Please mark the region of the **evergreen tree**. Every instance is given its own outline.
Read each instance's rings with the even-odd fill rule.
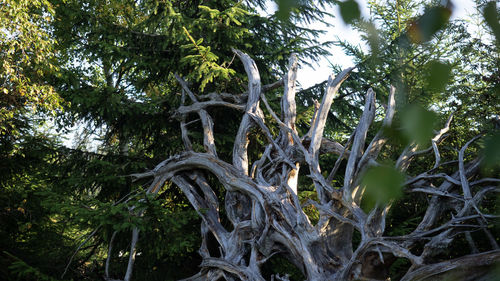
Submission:
[[[197,251],[200,245],[200,219],[181,190],[171,183],[163,184],[157,197],[147,194],[148,180],[134,182],[128,175],[154,167],[160,161],[185,149],[186,138],[191,139],[192,151],[203,152],[207,149],[203,131],[209,122],[188,107],[199,103],[188,101],[187,92],[178,82],[183,80],[200,99],[218,97],[220,103],[232,93],[242,93],[231,97],[235,103],[244,104],[248,96],[247,79],[243,65],[235,57],[233,48],[252,54],[272,108],[279,113],[280,89],[290,55],[297,52],[302,64],[326,54],[330,43],[320,44],[317,38],[321,31],[302,27],[314,21],[324,21],[326,6],[339,1],[277,1],[279,8],[276,14],[261,17],[256,10],[265,9],[266,1],[180,1],[56,0],[16,1],[5,0],[0,7],[1,92],[0,105],[0,225],[0,280],[40,280],[121,278],[128,267],[131,232],[140,230],[133,279],[138,280],[175,280],[197,273],[201,259]],[[471,136],[498,126],[499,69],[498,8],[490,2],[477,0],[478,9],[485,20],[483,28],[497,41],[480,40],[469,35],[463,23],[448,21],[452,7],[436,5],[435,1],[369,1],[373,18],[362,20],[354,0],[340,2],[343,18],[362,32],[371,51],[367,52],[343,42],[338,42],[354,59],[358,69],[344,84],[334,102],[324,134],[330,141],[347,142],[363,111],[364,95],[368,87],[375,89],[378,105],[387,104],[390,84],[396,85],[398,113],[392,126],[384,130],[391,138],[389,148],[381,153],[382,159],[391,160],[413,141],[424,149],[437,128],[454,112],[453,130],[442,158],[457,158],[458,152],[451,147],[462,147]],[[205,107],[213,122],[218,158],[231,162],[233,141],[241,120],[240,109]],[[400,194],[401,198],[393,208],[388,220],[387,234],[402,235],[413,229],[425,210],[426,197],[411,198]],[[312,105],[324,94],[326,82],[297,93],[297,132],[305,136],[315,111]],[[264,277],[286,272],[294,279],[304,278],[300,270],[278,253],[263,266]],[[498,133],[493,133],[485,143],[471,146],[474,153],[485,147],[486,163],[484,173],[494,176],[498,155]],[[64,147],[54,131],[81,124],[80,144],[71,149]],[[256,130],[251,136],[249,159],[254,162],[262,156],[258,149],[268,142],[268,134]],[[318,197],[311,179],[300,178],[298,195],[302,203]],[[461,256],[468,250],[467,237],[460,237],[438,260]],[[390,269],[392,277],[399,277],[410,265],[399,258]],[[217,199],[223,200],[228,195],[214,176],[206,179],[214,188]],[[331,170],[338,157],[328,154],[318,159],[326,170]],[[382,126],[382,110],[378,110],[374,128],[366,133],[374,137]],[[315,224],[320,217],[316,208],[305,207],[307,215]],[[495,201],[488,196],[484,212],[497,213]],[[204,235],[209,240],[208,250],[212,254],[218,251],[214,237]],[[416,175],[434,160],[425,160],[408,175]],[[264,109],[264,121],[274,122],[269,109]],[[340,185],[344,176],[331,177],[332,185]],[[178,129],[181,124],[191,133],[183,136]],[[232,222],[224,215],[221,223],[229,227]],[[181,104],[191,114],[179,114]],[[269,133],[278,136],[280,129],[271,129]],[[490,246],[482,243],[476,246],[482,250]],[[441,168],[442,173],[449,173],[452,168]],[[353,231],[355,245],[360,240]],[[472,233],[475,239],[485,234]],[[93,152],[86,146],[98,146]],[[363,209],[374,202],[364,202]],[[347,165],[339,161],[341,170]],[[133,210],[143,210],[142,216]]]
[[[303,59],[316,58],[327,53],[325,47],[316,40],[319,31],[298,27],[296,23],[321,19],[325,13],[308,2],[293,8],[290,21],[277,15],[263,17],[256,14],[256,6],[264,7],[264,2],[208,1],[54,1],[10,1],[2,6],[3,50],[7,50],[2,74],[7,82],[11,77],[18,80],[3,85],[2,108],[2,149],[2,175],[3,221],[2,236],[2,277],[9,280],[18,275],[24,279],[54,278],[97,279],[104,275],[104,264],[110,240],[114,239],[109,276],[122,274],[128,258],[127,249],[130,230],[140,226],[142,252],[136,263],[145,270],[134,272],[137,279],[185,278],[198,264],[198,220],[179,190],[165,186],[160,197],[166,202],[147,200],[147,220],[135,218],[128,208],[146,197],[139,183],[134,184],[126,175],[154,165],[157,161],[182,149],[178,128],[179,120],[171,114],[181,101],[174,74],[180,75],[198,89],[208,91],[245,91],[241,66],[231,63],[234,58],[231,48],[238,48],[255,54],[265,83],[274,83],[283,71],[288,56],[293,52],[301,53]],[[47,115],[43,111],[36,117],[28,106],[36,106],[58,111],[53,126],[65,131],[71,126],[84,124],[80,144],[73,149],[62,148],[61,140],[40,129]],[[222,145],[221,156],[231,154],[226,138],[235,132],[229,131],[216,140]],[[238,117],[228,118],[226,113],[212,111],[214,118],[229,121],[228,125],[216,129],[224,132]],[[135,200],[119,200],[133,192]],[[99,148],[94,152],[88,151],[87,146],[95,146],[97,141]],[[192,264],[185,270],[179,270],[179,264]],[[143,243],[155,239],[161,246]],[[191,126],[199,126],[193,116]]]

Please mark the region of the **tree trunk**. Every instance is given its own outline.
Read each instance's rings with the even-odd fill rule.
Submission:
[[[493,216],[481,212],[480,204],[486,194],[500,191],[492,184],[500,180],[490,178],[468,182],[477,174],[479,160],[464,161],[464,152],[470,142],[460,150],[457,172],[451,175],[432,173],[441,166],[438,145],[450,126],[451,118],[432,140],[432,148],[425,150],[434,152],[436,163],[430,170],[413,177],[408,176],[402,188],[406,192],[416,192],[430,195],[428,209],[418,227],[411,233],[396,237],[384,236],[386,217],[393,201],[379,201],[368,211],[360,207],[365,195],[362,177],[371,167],[380,166],[376,159],[387,140],[381,129],[371,141],[367,141],[367,133],[375,117],[376,105],[375,93],[370,88],[367,92],[364,111],[349,144],[343,146],[322,137],[332,104],[343,81],[347,79],[353,68],[346,69],[336,76],[330,76],[325,94],[314,115],[309,132],[300,137],[296,129],[295,83],[297,67],[297,56],[291,56],[289,72],[283,80],[284,92],[281,102],[281,118],[274,113],[262,92],[270,86],[261,86],[259,73],[254,62],[247,54],[234,50],[244,65],[248,78],[248,97],[245,104],[233,103],[242,99],[227,94],[198,96],[192,92],[181,77],[176,76],[183,90],[183,101],[177,113],[186,150],[162,162],[153,171],[132,175],[137,178],[154,177],[149,193],[156,193],[167,180],[179,187],[202,219],[201,272],[187,280],[264,280],[260,268],[274,254],[282,254],[300,270],[308,280],[384,280],[388,277],[389,267],[398,258],[407,259],[412,265],[402,280],[436,280],[467,268],[477,276],[484,276],[490,265],[499,258],[500,254],[495,241],[491,241],[493,251],[462,257],[452,261],[432,262],[442,249],[448,246],[458,234],[481,229],[486,232]],[[232,164],[217,158],[212,119],[205,109],[210,106],[225,106],[243,111],[243,117],[234,142]],[[186,115],[198,113],[203,125],[205,152],[194,152],[185,123]],[[251,164],[247,152],[251,127],[258,127],[269,142],[263,149],[261,158]],[[221,224],[220,205],[207,179],[210,175],[214,177],[226,188],[225,212],[233,227],[229,230]],[[301,204],[298,195],[300,188],[298,178],[301,164],[307,170],[308,177],[313,181],[317,198]],[[394,168],[402,172],[407,170],[416,154],[421,153],[416,144],[411,144],[400,156]],[[321,170],[319,156],[323,153],[339,154],[339,160],[331,174]],[[395,89],[391,87],[383,125],[390,127],[395,109],[394,95]],[[347,159],[343,186],[335,187],[330,184],[343,158]],[[279,128],[279,134],[273,135],[265,121],[260,105],[261,100]],[[214,236],[221,251],[212,257],[207,247],[208,232]],[[303,209],[306,205],[314,207],[319,214],[319,221],[313,225]],[[360,243],[353,248],[354,232],[360,233]],[[417,255],[413,250],[418,243],[423,250]],[[454,212],[450,220],[444,220],[450,209]],[[273,276],[278,280],[287,280],[286,276]],[[185,95],[192,101],[187,105]]]

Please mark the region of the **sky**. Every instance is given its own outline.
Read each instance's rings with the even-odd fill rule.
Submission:
[[[344,55],[343,50],[339,47],[335,46],[330,49],[331,56],[322,59],[317,63],[313,63],[314,69],[310,67],[305,66],[299,69],[297,79],[302,88],[307,88],[323,81],[327,79],[331,71],[330,62],[334,64],[338,64],[345,68],[355,65],[348,56]],[[366,46],[362,44],[360,34],[344,23],[340,15],[338,6],[330,8],[335,18],[331,19],[334,26],[333,28],[325,29],[323,25],[319,23],[313,24],[311,27],[328,31],[320,39],[320,41],[334,41],[338,38],[345,40],[352,44],[359,45],[365,50],[367,50]],[[471,14],[475,13],[475,5],[473,0],[451,0],[454,6],[451,19],[460,19],[469,20]],[[367,0],[357,0],[364,18],[369,16],[369,10],[367,6]],[[473,30],[474,26],[470,24],[469,31]]]

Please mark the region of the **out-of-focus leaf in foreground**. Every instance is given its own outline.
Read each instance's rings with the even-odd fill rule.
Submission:
[[[408,36],[411,42],[419,44],[424,43],[431,40],[433,35],[443,28],[449,21],[451,14],[451,7],[447,6],[437,6],[429,8],[425,11],[423,15],[411,23],[408,30]]]
[[[490,1],[492,2],[487,3],[484,8],[483,11],[483,15],[485,20],[488,25],[492,30],[496,38],[498,44],[500,45],[500,18],[497,10],[495,1]]]
[[[350,24],[354,22],[355,20],[359,19],[361,14],[360,11],[358,3],[354,0],[346,0],[348,1],[341,2],[339,3],[340,13],[342,17],[342,18],[346,24]]]
[[[362,185],[365,189],[365,199],[366,199],[365,203],[368,208],[372,208],[376,202],[387,203],[392,200],[400,198],[402,194],[402,188],[405,178],[403,174],[391,166],[387,165],[382,165],[380,166],[375,166],[368,169],[363,178]]]
[[[432,90],[440,92],[444,91],[451,77],[451,67],[449,64],[434,60],[434,61],[429,62],[427,66],[429,70],[428,83],[428,87]]]
[[[278,6],[277,17],[282,20],[288,20],[290,16],[290,14],[293,8],[299,4],[299,0],[276,0],[276,2]]]
[[[414,141],[421,147],[425,146],[433,136],[433,131],[434,127],[437,117],[435,113],[427,110],[417,105],[408,105],[402,112],[402,117],[401,115],[402,122],[403,132],[410,140]]]
[[[484,148],[483,152],[484,158],[483,165],[485,169],[491,169],[495,170],[500,168],[500,132],[498,129],[497,131],[485,137]]]

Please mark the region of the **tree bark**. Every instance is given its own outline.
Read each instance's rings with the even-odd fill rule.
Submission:
[[[492,243],[492,251],[476,253],[447,261],[433,262],[435,257],[460,234],[466,235],[470,245],[475,244],[469,232],[479,230],[489,232],[487,226],[496,217],[481,210],[481,202],[486,195],[500,190],[490,184],[498,179],[481,179],[477,178],[480,159],[465,161],[464,153],[476,137],[460,149],[457,171],[450,175],[434,172],[442,165],[438,145],[450,127],[451,117],[441,131],[437,132],[426,152],[434,152],[435,164],[426,172],[413,177],[408,176],[402,188],[404,192],[429,194],[430,198],[427,210],[418,226],[410,233],[398,237],[385,236],[386,217],[393,202],[377,202],[371,210],[365,210],[360,207],[365,195],[360,179],[371,166],[383,165],[376,161],[387,140],[381,128],[372,140],[367,140],[377,107],[375,92],[371,89],[367,90],[363,113],[349,142],[344,146],[324,138],[323,134],[332,103],[341,85],[348,77],[353,68],[348,68],[336,76],[330,76],[325,94],[315,113],[308,133],[300,137],[296,127],[295,85],[297,66],[297,56],[291,56],[288,72],[284,78],[284,93],[281,102],[281,118],[274,113],[263,94],[258,69],[249,55],[233,50],[244,65],[248,78],[248,89],[245,100],[227,93],[219,94],[197,95],[190,90],[184,80],[177,76],[184,93],[190,97],[191,103],[183,102],[176,113],[180,121],[185,151],[162,162],[152,171],[133,175],[136,179],[154,177],[148,193],[157,193],[160,186],[169,181],[179,187],[202,219],[202,245],[199,251],[203,259],[200,272],[187,280],[264,280],[260,268],[275,254],[282,254],[303,273],[307,280],[384,280],[388,277],[389,267],[396,258],[407,259],[412,265],[402,280],[434,280],[464,270],[486,278],[488,267],[500,257],[497,245]],[[242,110],[243,116],[234,142],[232,163],[228,163],[217,157],[212,120],[206,109],[213,106],[225,106]],[[202,120],[205,151],[194,151],[185,124],[186,116],[196,112]],[[308,175],[313,181],[318,198],[301,205],[298,195],[301,189],[298,182],[300,164],[309,167]],[[268,143],[262,150],[262,157],[251,164],[247,154],[251,126],[256,127],[266,136]],[[214,177],[226,188],[225,212],[232,225],[229,229],[222,225],[219,203],[207,178],[208,174]],[[393,168],[407,171],[418,152],[416,145],[411,144],[399,157]],[[340,156],[329,177],[324,178],[318,156],[323,153],[334,153]],[[383,126],[390,126],[395,113],[395,88],[391,86]],[[279,135],[273,136],[259,105],[261,99],[279,128]],[[335,188],[330,184],[343,158],[347,158],[342,187]],[[207,249],[207,233],[214,235],[220,249],[220,255],[212,257]],[[318,223],[313,224],[303,209],[306,205],[315,207],[319,215]],[[360,233],[360,243],[353,248],[354,232]],[[417,243],[424,249],[419,255],[412,251]],[[449,210],[454,210],[450,220],[445,219]],[[275,275],[272,279],[287,280],[287,277]]]

